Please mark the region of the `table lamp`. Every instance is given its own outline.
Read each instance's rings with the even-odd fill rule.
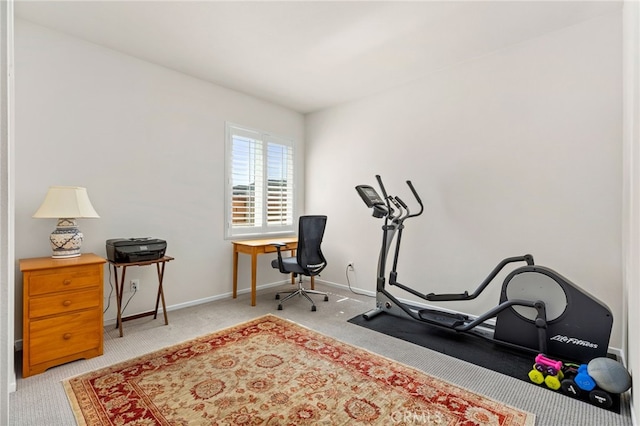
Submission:
[[[80,256],[80,250],[83,239],[83,235],[77,227],[77,218],[99,218],[88,197],[86,188],[67,186],[54,186],[50,187],[42,204],[33,216],[35,218],[58,218],[56,229],[50,234],[50,241],[53,252],[52,258],[68,258]]]

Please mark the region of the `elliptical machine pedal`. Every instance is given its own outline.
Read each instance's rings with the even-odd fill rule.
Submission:
[[[449,328],[453,328],[458,327],[464,325],[467,320],[469,320],[469,316],[458,313],[453,313],[441,311],[433,309],[423,309],[418,311],[419,318],[423,320],[430,323],[443,326]]]

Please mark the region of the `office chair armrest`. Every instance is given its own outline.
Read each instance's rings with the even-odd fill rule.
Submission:
[[[278,268],[281,273],[288,273],[284,269],[281,252],[281,247],[286,247],[286,244],[281,242],[273,242],[269,244],[273,246],[276,248],[277,252]]]

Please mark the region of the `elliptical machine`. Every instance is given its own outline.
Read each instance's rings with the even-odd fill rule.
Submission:
[[[405,181],[420,207],[419,213],[411,213],[406,203],[398,197],[388,195],[380,176],[376,176],[383,197],[379,196],[376,190],[368,185],[359,185],[355,188],[367,206],[373,209],[373,217],[384,218],[382,245],[379,256],[376,289],[376,308],[364,313],[363,317],[368,320],[384,312],[398,317],[407,318],[457,332],[468,333],[508,347],[533,353],[541,353],[561,359],[587,363],[594,358],[607,356],[613,317],[608,307],[551,269],[534,264],[533,255],[527,255],[503,259],[472,293],[446,294],[422,293],[397,281],[397,266],[405,220],[419,216],[424,212],[424,205],[410,180]],[[388,284],[399,288],[419,298],[430,302],[471,301],[480,295],[507,265],[518,262],[527,263],[510,272],[503,282],[499,304],[485,313],[475,317],[453,311],[417,307],[401,301],[387,290],[385,272],[389,254],[394,238],[396,239],[392,267],[389,275]],[[487,322],[495,317],[495,325]]]

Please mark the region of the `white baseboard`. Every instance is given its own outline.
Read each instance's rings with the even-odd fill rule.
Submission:
[[[228,292],[209,297],[173,305],[167,307],[167,312],[173,311],[231,297],[233,292]],[[316,279],[317,282],[330,286],[374,297],[376,292],[359,288],[350,287],[346,285],[320,279]],[[439,306],[431,305],[401,298],[398,298],[399,301],[421,308],[446,310]],[[616,355],[624,366],[626,366],[626,362],[623,351],[619,348],[609,347],[609,353]],[[260,285],[255,289],[260,290],[278,286],[288,283],[288,280]],[[105,326],[115,326],[116,322],[116,317],[103,320]],[[20,339],[15,341],[15,351],[22,350],[23,341]],[[247,288],[238,290],[237,294],[245,294],[251,291]],[[495,320],[491,319],[486,322],[495,326]],[[158,312],[162,313],[161,307]],[[373,302],[372,307],[376,304]]]
[[[181,309],[195,306],[219,300],[228,298],[232,296],[232,292],[227,292],[221,294],[178,304],[167,306],[167,312],[169,312]],[[287,280],[279,282],[264,284],[256,287],[256,291],[268,288],[279,286],[288,282]],[[112,318],[104,319],[104,325],[109,326],[115,326],[117,318]],[[250,293],[250,288],[240,289],[237,292],[238,295],[243,294]],[[158,313],[164,312],[160,306]]]

